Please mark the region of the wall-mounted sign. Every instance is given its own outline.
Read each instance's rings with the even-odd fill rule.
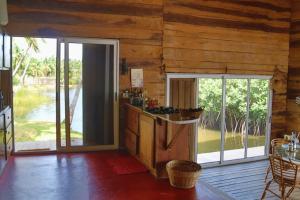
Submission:
[[[143,69],[131,69],[131,87],[134,88],[139,88],[143,87]]]

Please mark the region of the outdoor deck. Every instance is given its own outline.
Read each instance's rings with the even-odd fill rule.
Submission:
[[[210,153],[206,153],[198,154],[197,157],[197,162],[200,163],[205,163],[218,162],[220,159],[220,152],[214,152]],[[244,157],[244,149],[236,149],[234,150],[228,150],[224,151],[224,159],[226,160],[230,160],[243,159]],[[248,158],[251,157],[263,156],[265,153],[265,148],[264,146],[260,146],[258,147],[254,147],[248,148]]]
[[[224,199],[249,200],[253,200],[260,199],[262,193],[265,186],[264,177],[265,177],[265,173],[269,163],[266,159],[263,161],[253,162],[226,166],[204,169],[202,175],[200,179],[208,185],[214,190],[224,194]],[[300,199],[300,189],[296,189],[292,194],[291,199]],[[267,193],[266,199],[278,199],[276,196],[269,193]],[[271,186],[276,192],[276,186],[275,184]]]

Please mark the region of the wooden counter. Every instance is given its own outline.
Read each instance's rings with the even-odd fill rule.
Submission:
[[[181,160],[193,160],[194,155],[193,151],[194,145],[193,123],[189,122],[186,124],[181,121],[181,123],[174,123],[161,115],[158,115],[145,112],[141,109],[126,103],[125,108],[125,116],[126,120],[125,131],[125,145],[127,150],[144,164],[150,171],[154,175],[159,178],[163,178],[167,177],[165,166],[168,161],[176,159]]]

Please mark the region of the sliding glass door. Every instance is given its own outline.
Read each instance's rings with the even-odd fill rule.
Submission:
[[[189,74],[167,74],[167,94],[171,94],[170,84],[173,79],[193,79],[197,80],[197,102],[195,107],[204,107],[204,111],[196,128],[197,133],[196,142],[196,154],[195,159],[200,163],[210,165],[214,165],[239,162],[249,160],[266,158],[268,154],[269,144],[271,107],[272,95],[270,87],[270,76],[233,75],[211,75]],[[167,96],[166,104],[171,106],[173,95]]]
[[[221,137],[222,103],[222,79],[218,78],[198,78],[198,101],[205,105],[205,109],[201,117],[198,128],[197,147],[198,161],[202,163],[215,162],[220,161],[221,143]]]
[[[248,127],[247,148],[248,146],[247,156],[248,158],[265,155],[265,152],[268,151],[266,144],[269,130],[268,125],[270,121],[270,116],[267,115],[270,113],[269,103],[270,105],[269,90],[269,80],[259,79],[250,79],[249,103],[249,114]]]
[[[198,152],[197,161],[200,163],[215,163],[238,162],[242,160],[253,159],[260,157],[265,157],[268,153],[269,128],[271,109],[271,91],[269,87],[270,77],[249,77],[239,76],[227,75],[219,78],[198,78],[198,106],[204,106],[205,110],[201,118],[198,128]]]
[[[65,92],[57,91],[60,96],[58,105],[62,110],[63,116],[60,112],[56,115],[60,118],[58,140],[59,149],[64,150],[82,150],[113,149],[118,147],[118,120],[117,103],[118,80],[118,71],[117,67],[118,59],[118,45],[117,41],[111,40],[75,39],[64,39],[59,42],[58,56],[61,56],[59,64],[60,72],[59,84],[64,86],[56,88]]]
[[[229,160],[242,159],[245,155],[245,151],[246,147],[245,140],[247,133],[247,108],[248,86],[247,88],[248,79],[225,79],[225,85],[226,83],[225,92],[225,112],[224,135],[224,161]]]

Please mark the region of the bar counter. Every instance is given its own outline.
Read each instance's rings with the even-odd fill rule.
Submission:
[[[133,106],[129,104],[124,104],[125,118],[125,143],[126,149],[146,166],[152,174],[158,178],[166,178],[167,176],[165,168],[166,163],[171,160],[194,160],[195,154],[195,145],[194,125],[198,122],[199,118],[183,118],[176,114],[156,114],[150,113],[138,107]]]

